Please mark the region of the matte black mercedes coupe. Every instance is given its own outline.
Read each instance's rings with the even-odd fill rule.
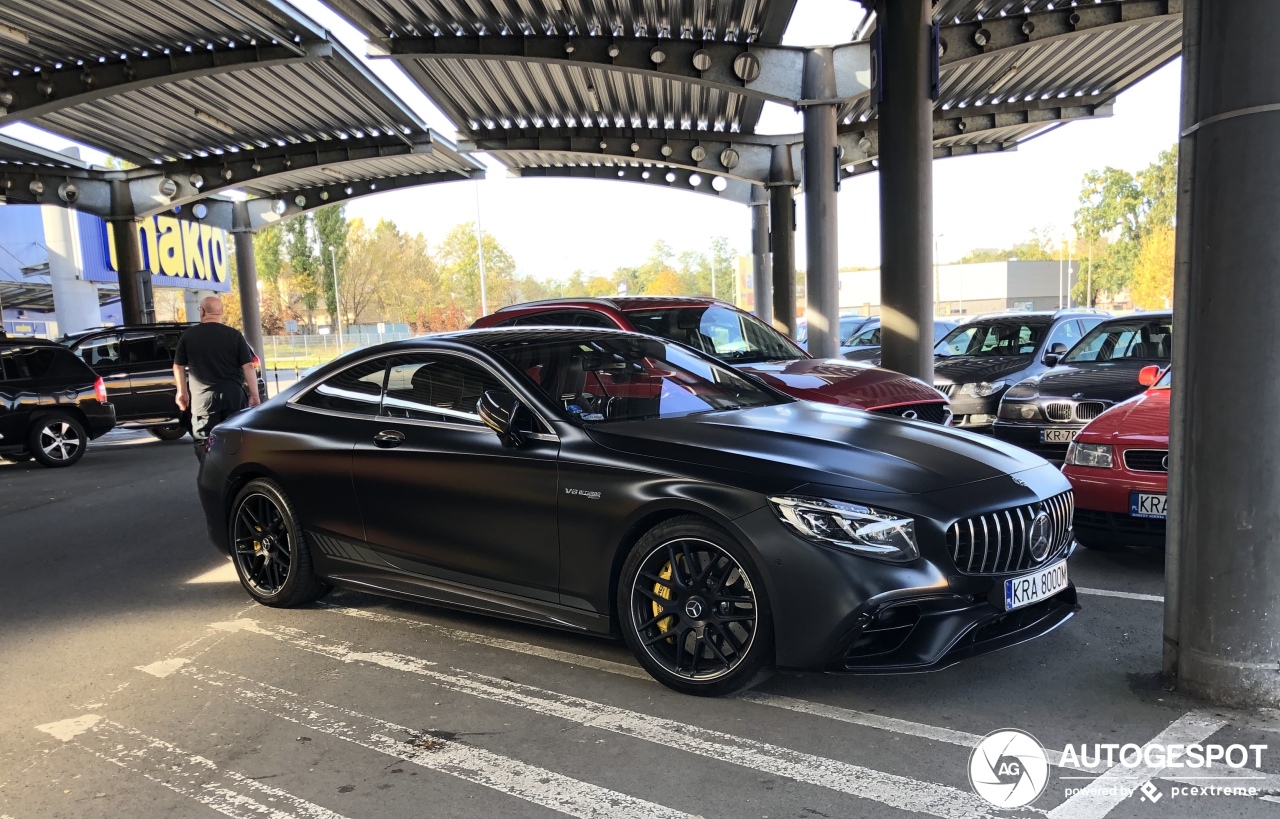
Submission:
[[[929,424],[795,400],[679,344],[650,336],[598,329],[521,328],[473,331],[381,345],[331,363],[286,392],[216,428],[198,480],[212,541],[232,556],[243,585],[256,600],[270,606],[297,606],[318,599],[334,585],[506,616],[587,633],[621,635],[653,677],[681,692],[710,695],[739,691],[777,669],[858,672],[923,671],[1033,638],[1061,624],[1077,610],[1075,591],[1067,576],[1072,498],[1068,481],[1046,461],[998,441]]]

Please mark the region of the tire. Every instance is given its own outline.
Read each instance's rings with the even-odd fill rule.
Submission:
[[[147,432],[156,438],[162,441],[177,441],[187,435],[188,431],[186,427],[180,423],[175,423],[167,425],[147,427]]]
[[[89,438],[82,424],[73,416],[60,412],[43,415],[33,422],[28,430],[27,444],[29,453],[41,465],[51,468],[59,468],[72,466],[82,458],[89,442]]]
[[[640,538],[627,556],[619,576],[617,598],[618,617],[622,635],[640,663],[658,681],[678,692],[700,696],[723,696],[743,691],[765,680],[774,672],[775,648],[771,611],[762,579],[748,553],[727,533],[696,516],[684,516],[663,522]]]
[[[233,563],[243,587],[258,603],[273,607],[296,607],[314,602],[328,593],[333,588],[316,577],[306,540],[294,509],[278,484],[268,479],[255,479],[240,490],[232,506],[228,522]]]

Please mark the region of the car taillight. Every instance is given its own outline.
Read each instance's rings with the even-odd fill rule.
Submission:
[[[259,357],[256,355],[254,355],[252,361],[253,365],[256,370],[261,369],[261,363]]]
[[[95,379],[94,388],[95,399],[104,404],[108,403],[108,396],[103,378],[99,377]]]

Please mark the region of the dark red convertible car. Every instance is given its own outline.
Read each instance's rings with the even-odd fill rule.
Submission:
[[[1110,409],[1082,429],[1069,448],[1063,471],[1075,490],[1074,528],[1079,542],[1092,549],[1108,550],[1127,545],[1163,547],[1165,542],[1169,440],[1169,406],[1171,370],[1150,366],[1141,371],[1139,379],[1150,386],[1147,391]]]
[[[838,405],[947,425],[951,415],[947,398],[929,385],[901,373],[841,359],[815,359],[790,339],[747,312],[720,300],[703,297],[620,297],[547,300],[509,306],[477,320],[471,328],[527,326],[563,326],[620,329],[674,340],[711,355],[785,393],[799,399]]]

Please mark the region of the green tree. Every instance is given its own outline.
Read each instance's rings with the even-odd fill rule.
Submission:
[[[472,321],[481,315],[480,266],[475,222],[456,225],[445,237],[435,253],[443,284],[451,302]],[[491,311],[516,302],[519,292],[514,275],[516,267],[514,259],[491,234],[484,233],[482,239],[487,307]]]
[[[306,313],[308,325],[314,328],[314,312],[318,305],[322,291],[319,279],[319,261],[312,244],[309,215],[302,215],[289,220],[282,225],[285,236],[286,257],[289,267],[292,287]]]
[[[321,273],[319,277],[327,311],[332,317],[337,311],[334,293],[334,268],[335,264],[340,280],[346,264],[349,225],[345,218],[345,204],[335,204],[316,210],[312,216],[314,231],[317,242],[317,256]],[[343,304],[343,312],[347,313],[347,306]]]
[[[1055,246],[1051,229],[1043,228],[1032,230],[1029,238],[1006,249],[980,249],[971,251],[960,259],[958,263],[963,264],[994,262],[1004,262],[1010,260],[1030,261],[1049,260],[1057,258],[1058,250]]]

